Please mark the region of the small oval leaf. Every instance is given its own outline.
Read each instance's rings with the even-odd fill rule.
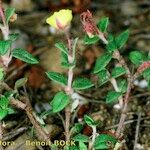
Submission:
[[[100,134],[100,135],[96,137],[94,145],[95,150],[100,150],[109,149],[113,149],[117,141],[118,140],[114,137],[110,135],[106,134]],[[111,145],[108,144],[109,142],[110,144]]]
[[[68,55],[68,48],[61,42],[59,42],[55,44],[55,48],[56,47],[62,52]]]
[[[58,83],[63,85],[67,85],[67,77],[62,74],[55,72],[48,72],[45,74],[49,77],[48,78]]]
[[[105,17],[101,19],[100,20],[98,24],[98,28],[103,32],[106,32],[107,27],[108,27],[109,22],[109,18],[107,17]]]
[[[117,101],[118,99],[122,94],[121,92],[109,91],[106,97],[106,103],[112,103]]]
[[[11,41],[9,40],[4,40],[0,41],[0,55],[5,55],[10,47],[11,47]]]
[[[7,108],[9,103],[9,98],[8,100],[5,96],[1,96],[0,99],[0,108],[2,109],[6,109]]]
[[[85,35],[84,39],[84,43],[87,45],[94,44],[99,41],[99,37],[97,36],[91,37],[91,38],[87,35]]]
[[[28,52],[25,50],[18,48],[16,49],[14,49],[12,53],[13,57],[17,58],[27,63],[32,64],[36,64],[40,62],[35,58]]]
[[[118,49],[123,47],[124,45],[127,41],[129,37],[129,30],[127,30],[118,35],[115,39],[116,44]]]
[[[88,142],[89,141],[89,137],[85,135],[81,134],[78,134],[72,138],[75,142],[76,141],[81,142],[79,141],[84,142]]]
[[[67,95],[63,92],[58,92],[54,97],[52,101],[51,102],[52,108],[54,113],[60,112],[62,110],[69,104],[69,99],[68,95]]]
[[[144,62],[145,58],[144,54],[142,52],[138,51],[133,51],[131,52],[130,53],[129,58],[133,64],[138,65],[142,64]]]
[[[8,7],[10,8],[7,8],[5,12],[6,22],[8,23],[11,17],[14,13],[15,12],[15,8],[14,8]]]
[[[96,62],[94,69],[94,73],[97,73],[104,69],[105,69],[105,68],[111,60],[112,58],[112,54],[111,54],[105,53],[107,54],[104,54],[97,59]]]
[[[8,111],[4,109],[0,109],[0,122],[2,120],[7,116],[8,112]]]
[[[97,124],[90,116],[86,115],[84,115],[84,120],[87,125],[93,127],[91,126],[96,126]]]
[[[15,89],[17,89],[23,86],[27,83],[27,78],[22,78],[18,80],[15,82]]]
[[[80,90],[82,90],[90,88],[95,85],[88,79],[86,78],[78,78],[74,80],[73,83],[73,89]]]
[[[115,78],[116,78],[122,75],[126,74],[126,69],[122,67],[115,67],[112,71],[112,77]]]

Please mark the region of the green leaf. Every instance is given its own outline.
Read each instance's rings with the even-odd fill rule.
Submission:
[[[0,55],[5,55],[11,46],[11,41],[9,40],[3,40],[1,41],[0,42]]]
[[[126,74],[126,69],[122,67],[115,67],[112,71],[112,77],[115,78],[116,78],[123,75],[124,74]]]
[[[118,99],[122,94],[121,92],[109,91],[106,97],[106,103],[109,103],[116,102]]]
[[[150,68],[146,69],[142,72],[143,77],[146,79],[150,79]]]
[[[148,53],[148,60],[150,60],[150,50]]]
[[[104,84],[109,81],[109,76],[110,76],[108,71],[105,69],[103,70],[102,70],[97,74],[99,79],[99,82],[100,86]]]
[[[75,67],[76,63],[76,60],[73,61],[73,63],[69,63],[67,54],[63,52],[61,52],[61,66],[65,68]]]
[[[52,113],[51,109],[47,109],[49,110],[46,110],[40,114],[40,118],[44,119],[47,118],[48,115],[53,115],[53,111]]]
[[[107,27],[108,27],[109,22],[109,18],[107,17],[105,17],[101,19],[98,24],[98,28],[103,32],[106,32]]]
[[[17,112],[12,108],[10,107],[6,109],[9,115],[10,114],[15,114]]]
[[[6,109],[7,108],[9,103],[9,98],[8,100],[5,96],[1,96],[0,99],[0,108],[2,109]]]
[[[57,83],[64,85],[67,85],[67,77],[62,74],[55,72],[46,72],[46,74],[48,77],[50,79],[56,82]]]
[[[107,38],[109,42],[114,41],[115,38],[114,35],[113,35],[109,33]]]
[[[94,44],[99,41],[99,37],[97,36],[95,36],[91,38],[87,35],[85,35],[84,39],[84,43],[87,45]]]
[[[124,45],[127,41],[129,37],[129,30],[127,30],[125,31],[120,34],[115,38],[116,44],[118,49],[123,47]]]
[[[78,134],[72,138],[74,141],[83,142],[88,142],[89,141],[89,137],[85,135],[81,134]]]
[[[54,113],[60,112],[62,110],[69,104],[69,99],[68,95],[67,95],[63,92],[58,92],[54,97],[52,101],[51,102],[52,108]]]
[[[11,97],[13,97],[16,92],[15,90],[11,90],[13,91],[8,91],[4,93],[4,95],[7,99]]]
[[[96,137],[94,145],[95,150],[99,150],[102,149],[102,150],[106,149],[110,149],[114,148],[115,144],[116,144],[117,140],[116,138],[110,135],[106,134],[100,134],[100,135]]]
[[[10,8],[7,8],[5,12],[6,22],[8,23],[11,17],[14,13],[15,12],[15,8],[14,8],[8,7]]]
[[[142,53],[138,51],[133,51],[129,54],[129,58],[133,64],[138,65],[142,64],[144,62],[144,58],[145,58],[143,53]]]
[[[59,42],[55,44],[55,48],[56,47],[62,52],[68,55],[68,48],[61,42]]]
[[[83,125],[79,123],[76,123],[72,128],[71,130],[75,133],[80,133],[83,128]]]
[[[79,149],[76,145],[68,146],[66,145],[64,148],[64,150],[79,150]]]
[[[4,109],[0,109],[0,121],[4,119],[7,115],[8,111]]]
[[[79,143],[79,150],[87,150],[87,146],[81,141]]]
[[[71,64],[69,63],[63,62],[62,61],[61,66],[65,68],[70,68],[70,67],[74,68],[75,66],[75,62]]]
[[[17,89],[23,86],[27,83],[27,78],[22,78],[18,80],[15,82],[15,89]]]
[[[105,68],[111,60],[112,59],[112,55],[107,53],[104,54],[98,58],[97,57],[96,63],[94,69],[94,73],[97,73],[103,70],[104,68],[105,70]]]
[[[89,116],[88,115],[84,115],[84,120],[87,125],[92,127],[93,126],[97,125],[93,119]]]
[[[75,67],[75,63],[70,64],[70,63],[63,62],[62,61],[61,66],[65,68]]]
[[[50,146],[51,150],[58,150],[58,146],[54,144],[51,144]]]
[[[16,49],[14,49],[12,53],[13,57],[17,58],[27,63],[32,64],[36,64],[40,62],[35,58],[28,52],[25,50],[18,48]]]
[[[14,34],[9,34],[9,40],[14,41],[16,41],[19,37],[19,33],[12,33]]]
[[[68,55],[66,53],[62,52],[61,53],[61,63],[69,63],[68,60]]]
[[[0,68],[0,80],[1,82],[4,78],[4,69],[2,68]]]
[[[82,90],[90,88],[95,85],[88,79],[86,78],[76,78],[73,82],[73,89],[80,90]]]
[[[117,50],[117,46],[115,40],[111,40],[113,41],[108,41],[110,42],[106,45],[106,49],[110,52],[115,52],[113,51]]]
[[[119,92],[124,93],[127,91],[127,85],[128,85],[126,80],[125,79],[121,79],[117,81],[118,86],[119,90]]]
[[[148,81],[147,79],[148,85],[148,89],[150,89],[150,78]]]

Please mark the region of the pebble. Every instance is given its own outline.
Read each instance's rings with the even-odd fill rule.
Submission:
[[[135,80],[134,82],[134,86],[135,85],[141,88],[147,88],[148,86],[148,82],[144,79],[142,80],[138,81],[140,80]]]

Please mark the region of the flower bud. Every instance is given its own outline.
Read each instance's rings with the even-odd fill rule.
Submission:
[[[54,12],[54,14],[48,18],[47,18],[46,22],[53,27],[59,30],[63,30],[64,29],[68,26],[69,26],[72,19],[72,10],[67,9],[63,9],[57,12]]]
[[[17,19],[17,14],[15,13],[11,16],[10,21],[11,22],[15,22]]]

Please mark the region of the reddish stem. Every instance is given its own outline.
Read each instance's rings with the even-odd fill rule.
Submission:
[[[70,103],[65,109],[65,118],[66,116],[65,123],[65,131],[66,141],[69,141],[70,139],[70,126],[71,116],[71,112]],[[68,71],[68,83],[66,88],[66,92],[71,98],[71,95],[73,91],[72,87],[73,75],[73,67],[70,67]],[[70,40],[69,35],[67,32],[66,35],[68,42],[68,47],[69,51],[68,58],[69,63],[72,63],[73,61],[72,53],[71,38]]]

